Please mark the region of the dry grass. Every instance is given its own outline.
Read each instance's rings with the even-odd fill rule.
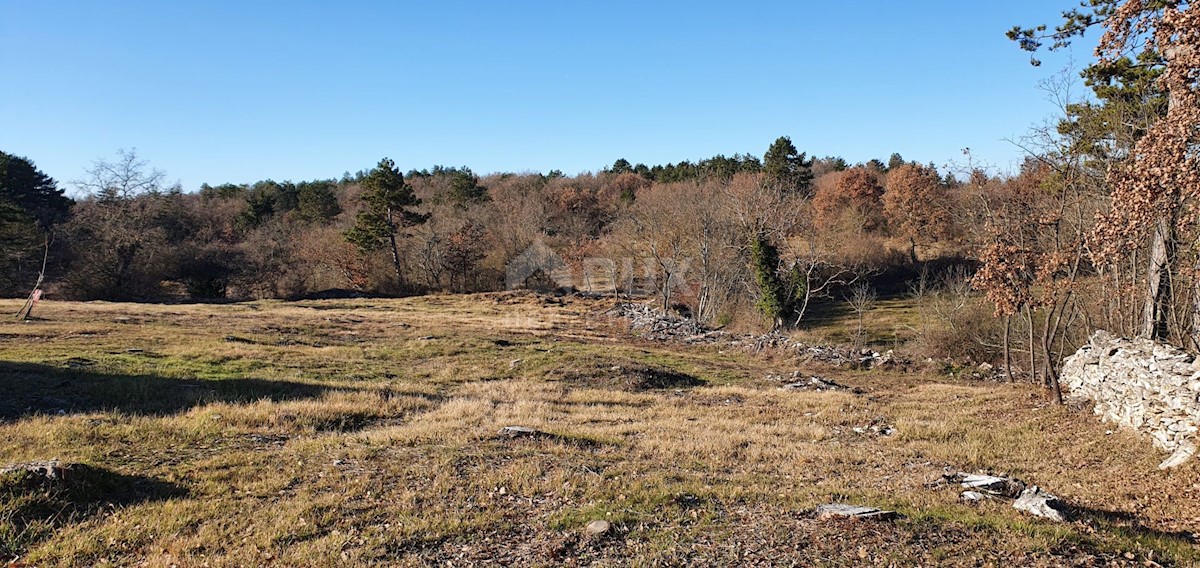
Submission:
[[[0,464],[53,457],[90,466],[97,479],[65,493],[0,478],[0,554],[39,566],[112,564],[153,566],[514,564],[655,565],[1089,565],[1200,562],[1191,534],[1200,529],[1200,470],[1194,462],[1169,473],[1155,469],[1161,457],[1147,443],[1121,431],[1110,435],[1090,414],[1046,405],[1033,388],[912,374],[806,369],[864,389],[865,395],[781,391],[762,376],[796,370],[796,362],[717,348],[640,343],[598,317],[599,301],[491,294],[413,299],[177,306],[50,302],[31,323],[0,322],[0,376],[7,394],[0,402]],[[1080,508],[1080,520],[1063,526],[1031,519],[1001,504],[963,505],[954,490],[925,488],[944,468],[1001,470],[1046,487]],[[831,499],[898,509],[905,517],[892,523],[817,522],[808,511]],[[503,439],[494,434],[505,425],[527,425],[554,434],[542,439]],[[613,522],[617,534],[600,540],[583,537],[581,527],[597,517]],[[854,431],[873,422],[895,425],[892,437]],[[0,301],[0,311],[16,312],[17,303]]]

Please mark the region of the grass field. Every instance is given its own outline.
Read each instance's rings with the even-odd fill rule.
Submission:
[[[803,363],[788,354],[754,353],[726,345],[688,346],[643,341],[601,315],[609,301],[506,293],[400,299],[175,305],[45,302],[33,322],[0,321],[0,464],[57,458],[74,465],[64,483],[50,484],[20,473],[0,475],[0,560],[29,565],[257,566],[438,565],[920,565],[1015,566],[1200,565],[1200,469],[1195,461],[1167,473],[1155,467],[1163,457],[1145,440],[1099,423],[1090,412],[1049,405],[1033,386],[953,379],[928,372],[854,371]],[[946,470],[1007,472],[1058,495],[1075,507],[1077,519],[1064,525],[1025,516],[1004,503],[962,504],[955,489],[926,487]],[[903,515],[895,521],[821,521],[812,507],[831,500],[894,509]],[[862,393],[785,391],[763,377],[800,370],[860,388]],[[529,426],[549,434],[533,440],[496,435],[509,425]],[[612,532],[592,538],[582,528],[596,518],[612,522]],[[896,316],[880,313],[878,337],[895,336]],[[15,313],[20,303],[0,300],[0,312]],[[894,315],[901,307],[886,301],[880,308]],[[868,427],[893,425],[892,436]]]

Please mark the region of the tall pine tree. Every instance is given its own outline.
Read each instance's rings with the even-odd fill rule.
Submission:
[[[427,220],[427,216],[411,210],[419,205],[420,201],[391,159],[385,158],[361,181],[364,188],[363,198],[368,208],[357,215],[356,225],[346,232],[346,239],[364,252],[371,252],[387,246],[390,250],[397,282],[403,283],[402,267],[396,238],[405,228],[422,223]]]
[[[764,156],[763,164],[764,182],[776,185],[784,192],[795,193],[805,196],[810,196],[813,177],[812,170],[812,160],[806,158],[806,154],[797,150],[789,137],[784,136],[777,139],[769,148]]]

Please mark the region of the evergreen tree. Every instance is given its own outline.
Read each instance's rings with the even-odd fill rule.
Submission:
[[[276,213],[278,195],[273,182],[266,183],[260,182],[254,185],[252,189],[248,190],[245,196],[246,205],[237,218],[237,225],[244,230],[252,230],[263,224]]]
[[[0,202],[20,210],[35,220],[43,229],[66,219],[71,208],[71,200],[65,196],[54,180],[39,170],[28,159],[0,152]]]
[[[335,184],[331,181],[315,181],[297,183],[297,213],[300,219],[310,222],[327,222],[342,212],[334,192]]]
[[[780,277],[778,270],[780,259],[777,247],[764,235],[760,233],[754,236],[751,241],[751,259],[754,275],[760,294],[756,307],[763,315],[771,319],[774,327],[778,328],[789,314],[793,296],[788,285]]]
[[[488,200],[487,189],[479,184],[479,178],[468,167],[448,169],[446,175],[450,177],[449,190],[449,196],[451,200],[460,205],[484,202]]]
[[[420,205],[420,201],[391,159],[385,158],[363,178],[363,199],[367,205],[367,209],[358,214],[355,225],[345,233],[346,239],[364,252],[374,251],[386,246],[390,248],[394,269],[398,282],[403,282],[402,268],[397,243],[397,236],[403,229],[426,221],[428,217],[410,209]]]
[[[775,184],[784,191],[796,193],[807,196],[811,193],[812,175],[812,159],[806,159],[806,154],[798,151],[788,136],[784,136],[777,139],[769,148],[763,158],[763,164],[764,182],[771,184]]]
[[[44,234],[52,226],[66,219],[70,211],[71,200],[64,196],[54,180],[39,170],[27,159],[0,152],[0,292],[11,292],[29,283],[22,281],[26,275],[31,273],[28,266],[40,260]]]

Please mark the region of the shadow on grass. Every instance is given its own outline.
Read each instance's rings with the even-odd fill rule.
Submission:
[[[1167,531],[1144,526],[1137,515],[1131,513],[1110,511],[1072,505],[1069,512],[1072,519],[1085,523],[1105,532],[1116,533],[1138,540],[1152,540],[1182,545],[1189,548],[1196,544],[1196,538],[1193,533],[1186,531]]]
[[[354,390],[343,387],[336,388],[296,382],[267,380],[251,378],[218,380],[180,379],[149,375],[132,375],[95,372],[85,368],[67,368],[27,363],[0,362],[0,379],[5,395],[0,400],[0,421],[12,421],[27,416],[113,411],[137,415],[165,415],[177,413],[196,406],[217,402],[250,402],[260,400],[282,401],[319,398],[324,392]]]
[[[23,470],[0,473],[0,558],[17,556],[31,545],[51,536],[56,530],[104,511],[126,506],[187,496],[187,490],[176,484],[139,475],[126,475],[102,468],[83,464],[67,464],[57,470],[58,476],[54,478]]]

